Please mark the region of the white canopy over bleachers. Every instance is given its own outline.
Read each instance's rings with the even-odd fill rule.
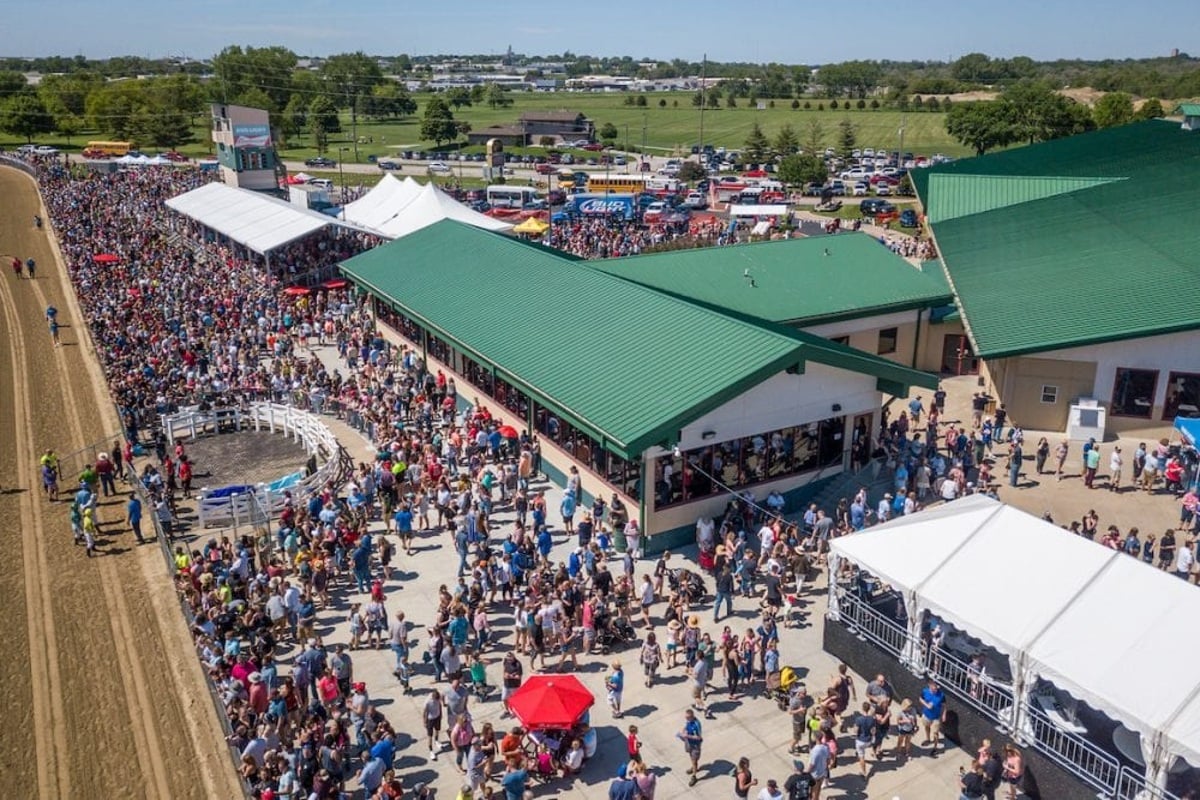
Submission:
[[[261,255],[336,223],[331,217],[261,193],[228,186],[215,181],[165,201],[168,207],[219,233]]]

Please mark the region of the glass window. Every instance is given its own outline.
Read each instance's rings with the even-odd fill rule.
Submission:
[[[1200,374],[1193,373],[1171,372],[1169,375],[1164,405],[1163,419],[1168,421],[1177,416],[1192,417],[1200,416]]]
[[[1115,378],[1110,413],[1116,416],[1149,418],[1151,417],[1159,371],[1123,368],[1117,368]]]
[[[837,344],[845,345],[849,346],[849,340],[850,338],[847,334],[842,336],[830,337],[830,341]]]
[[[879,330],[877,353],[881,355],[892,354],[897,351],[898,329],[894,327]]]
[[[1056,404],[1058,400],[1059,387],[1054,385],[1043,385],[1041,388],[1041,403],[1046,404]]]

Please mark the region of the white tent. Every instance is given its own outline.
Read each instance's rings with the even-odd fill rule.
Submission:
[[[263,254],[317,231],[335,222],[330,217],[263,194],[213,182],[165,201],[168,207],[235,241],[258,253]]]
[[[414,199],[410,202],[395,216],[377,228],[382,234],[394,239],[402,237],[445,219],[453,219],[472,226],[495,232],[506,232],[511,230],[514,225],[477,212],[450,197],[430,183],[425,185]]]
[[[785,204],[753,205],[739,205],[735,204],[730,206],[729,213],[731,217],[779,217],[786,216],[789,212],[789,206]]]
[[[346,220],[370,228],[379,230],[412,202],[421,193],[421,185],[410,176],[402,181],[390,174],[385,174],[377,185],[373,187],[361,198],[345,205],[342,210],[342,217]]]
[[[1185,634],[1180,622],[1200,617],[1200,590],[1136,559],[1075,536],[1050,523],[979,494],[831,541],[831,560],[848,559],[902,593],[910,621],[927,610],[975,636],[1010,658],[1019,708],[1040,676],[1141,734],[1151,780],[1161,785],[1169,755],[1178,755],[1200,765],[1200,675],[1193,666],[1200,658],[1200,642]],[[831,586],[830,617],[837,617],[836,586]]]

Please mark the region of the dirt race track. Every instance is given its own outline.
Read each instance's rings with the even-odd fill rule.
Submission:
[[[101,506],[103,556],[89,560],[71,541],[66,503],[50,503],[41,492],[37,458],[48,447],[65,455],[113,434],[119,425],[67,279],[46,231],[33,228],[34,213],[44,216],[33,180],[16,170],[0,166],[0,257],[4,258],[0,295],[0,462],[0,517],[5,521],[0,548],[0,707],[6,716],[0,727],[0,798],[235,798],[241,794],[157,543],[139,547],[124,522],[123,500],[113,498]],[[37,260],[37,280],[16,279],[8,265],[12,255]],[[43,312],[51,303],[60,310],[62,347],[53,347]],[[68,491],[76,475],[65,474],[59,485]]]

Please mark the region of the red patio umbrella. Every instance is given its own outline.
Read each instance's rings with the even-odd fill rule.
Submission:
[[[284,294],[291,296],[304,296],[310,294],[310,288],[299,286],[289,286],[284,289]]]
[[[520,437],[516,429],[510,425],[501,425],[496,429],[500,436],[506,439],[516,439]]]
[[[346,279],[336,278],[328,280],[321,284],[321,287],[325,289],[339,289],[344,288],[348,285],[348,281]]]
[[[509,697],[509,708],[527,730],[550,729],[564,729],[572,727],[594,703],[594,696],[574,675],[533,675]]]
[[[99,254],[94,254],[93,259],[96,263],[103,264],[110,264],[120,262],[120,257],[117,255],[109,253],[97,253]]]

